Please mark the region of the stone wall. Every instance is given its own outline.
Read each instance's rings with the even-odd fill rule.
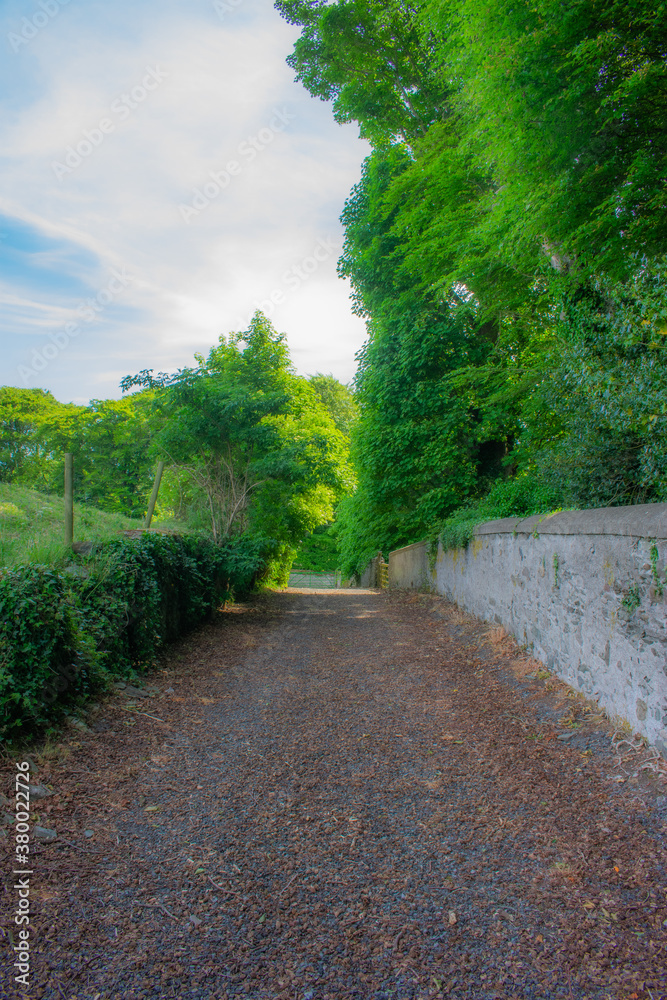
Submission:
[[[612,717],[622,718],[667,756],[667,641],[665,564],[667,553],[667,503],[562,513],[543,518],[507,519],[480,525],[467,548],[444,551],[440,546],[434,569],[430,569],[424,542],[390,553],[390,581],[395,586],[420,586],[419,580],[482,619],[500,624],[558,676],[588,697],[595,698]]]
[[[421,589],[425,586],[432,587],[432,582],[429,571],[428,558],[428,547],[426,542],[419,542],[391,552],[389,558],[389,587]]]
[[[364,589],[375,588],[379,587],[379,573],[381,558],[381,554],[378,554],[370,561],[359,578],[358,586]]]

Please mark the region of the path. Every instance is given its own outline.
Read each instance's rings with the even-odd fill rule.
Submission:
[[[41,757],[40,778],[58,793],[37,803],[40,824],[57,828],[59,840],[34,847],[33,906],[37,938],[33,997],[72,1000],[211,1000],[330,1000],[408,998],[658,1000],[665,995],[667,916],[664,894],[665,791],[634,778],[621,783],[605,725],[588,718],[547,679],[517,679],[509,669],[513,648],[439,599],[384,592],[330,592],[267,594],[218,616],[214,623],[174,648],[165,670],[151,677],[155,698],[118,696],[96,713],[93,731],[72,734],[68,756]]]

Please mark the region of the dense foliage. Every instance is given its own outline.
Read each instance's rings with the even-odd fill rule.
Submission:
[[[374,148],[342,214],[347,236],[339,271],[352,280],[356,310],[368,319],[369,339],[361,355],[357,384],[360,412],[353,443],[359,486],[341,506],[340,523],[346,572],[361,568],[369,556],[433,533],[448,519],[451,530],[475,517],[527,513],[550,506],[595,506],[667,499],[665,335],[667,331],[667,51],[664,4],[541,0],[414,0],[279,0],[277,7],[302,32],[288,61],[312,95],[331,101],[338,121],[356,121]]]
[[[256,314],[247,331],[222,337],[206,358],[199,355],[197,367],[158,377],[147,371],[123,381],[126,389],[140,384],[152,393],[155,453],[169,461],[172,470],[165,487],[178,513],[208,531],[216,542],[241,536],[262,540],[276,551],[274,582],[285,582],[296,547],[312,529],[331,520],[338,499],[353,484],[348,461],[348,437],[338,428],[330,410],[335,402],[330,382],[322,376],[314,383],[294,373],[285,340],[261,313]],[[350,416],[339,406],[333,408],[343,421]],[[322,401],[323,388],[328,388],[328,403]]]
[[[207,619],[225,598],[248,589],[267,568],[273,552],[256,541],[241,539],[218,546],[203,538],[144,535],[138,539],[121,539],[100,545],[87,557],[79,557],[62,574],[47,566],[31,565],[0,571],[0,735],[9,736],[47,726],[93,692],[107,687],[112,679],[141,673],[150,668],[163,645]]]
[[[138,394],[122,400],[92,400],[88,406],[60,403],[47,391],[40,389],[24,389],[0,386],[0,482],[14,483],[49,493],[63,493],[63,453],[70,452],[74,457],[74,488],[77,501],[131,517],[141,517],[144,513],[154,471],[154,460],[150,451],[151,427],[148,417],[151,394]]]

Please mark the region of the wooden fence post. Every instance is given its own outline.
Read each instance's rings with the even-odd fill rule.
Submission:
[[[64,456],[64,538],[66,546],[71,548],[73,543],[73,523],[74,519],[73,498],[73,455],[67,452]]]
[[[158,494],[165,463],[164,461],[159,461],[158,464],[151,495],[149,502],[145,523],[145,529],[149,529],[151,523]]]

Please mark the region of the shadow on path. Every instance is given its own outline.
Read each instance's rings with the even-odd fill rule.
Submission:
[[[34,847],[34,991],[29,995],[50,1000],[134,1000],[140,998],[328,1000],[407,998],[658,1000],[665,988],[664,821],[650,788],[614,781],[612,754],[559,741],[557,715],[530,699],[520,683],[510,682],[481,625],[440,600],[403,594],[341,590],[269,594],[232,608],[172,650],[163,670],[147,680],[152,698],[118,696],[96,714],[89,732],[74,734],[61,757],[42,757],[40,777],[56,794],[37,803],[40,823],[58,830],[58,841]],[[6,942],[12,919],[3,917]]]

